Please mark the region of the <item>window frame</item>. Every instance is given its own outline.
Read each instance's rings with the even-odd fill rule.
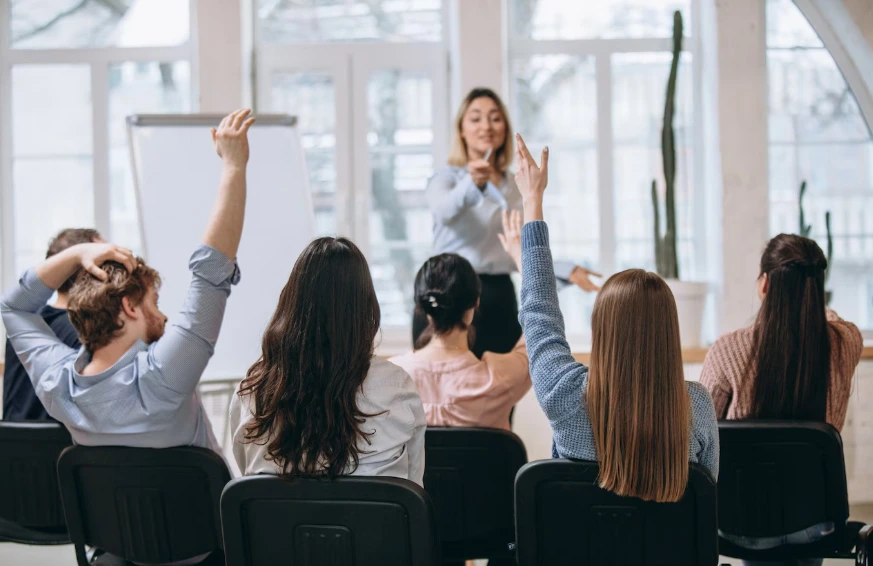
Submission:
[[[449,38],[448,20],[450,0],[442,0],[442,41],[366,42],[307,41],[303,42],[267,42],[259,39],[256,4],[252,1],[253,37],[253,98],[256,109],[271,110],[270,91],[271,75],[276,72],[322,72],[333,77],[335,91],[336,141],[336,193],[312,193],[313,208],[333,208],[338,232],[353,239],[367,257],[371,257],[370,222],[373,201],[370,150],[366,137],[369,127],[367,91],[370,74],[383,70],[423,72],[431,78],[433,139],[431,146],[435,169],[446,162],[449,149],[451,116],[448,105],[450,97]],[[408,348],[410,327],[409,323],[402,326],[382,325],[381,351],[401,351]],[[404,208],[426,207],[425,185],[417,191],[405,191],[398,196]]]
[[[613,94],[612,55],[626,53],[670,53],[672,49],[672,37],[567,39],[538,40],[512,37],[513,7],[509,1],[505,23],[508,45],[504,88],[512,101],[512,70],[514,62],[539,55],[567,55],[594,59],[597,109],[597,131],[596,135],[599,230],[599,271],[608,277],[616,271],[617,239],[615,209]],[[705,244],[707,233],[707,177],[704,129],[704,90],[701,4],[703,0],[690,0],[690,36],[686,35],[683,42],[683,53],[691,54],[692,116],[692,139],[688,141],[694,155],[692,208],[693,224],[691,238],[702,243],[694,248],[695,272],[684,271],[683,280],[710,281],[713,261]],[[570,342],[587,343],[590,339],[590,329],[586,335],[573,337]]]
[[[109,68],[112,64],[130,63],[167,63],[188,62],[191,70],[191,110],[197,109],[198,85],[196,41],[196,0],[189,1],[189,40],[176,46],[138,47],[50,48],[11,49],[10,29],[10,0],[0,0],[0,44],[0,207],[3,211],[0,220],[0,287],[5,289],[13,285],[19,274],[15,273],[16,246],[14,208],[12,118],[12,72],[14,67],[21,65],[81,65],[89,67],[91,80],[92,128],[93,206],[94,227],[111,239],[110,163],[109,100],[110,91]]]

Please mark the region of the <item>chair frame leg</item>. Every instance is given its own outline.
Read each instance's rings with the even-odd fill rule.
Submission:
[[[869,566],[869,556],[870,548],[868,547],[871,540],[873,540],[873,525],[867,524],[859,531],[858,540],[856,547],[856,566]]]
[[[77,562],[79,566],[89,566],[89,562],[86,550],[84,546],[79,544],[74,544]]]

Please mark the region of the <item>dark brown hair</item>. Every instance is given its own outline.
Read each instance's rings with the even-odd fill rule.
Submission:
[[[677,310],[671,290],[658,275],[637,268],[615,274],[608,279],[596,298],[592,314],[592,349],[587,392],[591,424],[600,467],[599,481],[602,487],[623,496],[631,496],[658,502],[675,502],[683,497],[689,473],[690,398],[684,381]]]
[[[366,259],[354,243],[344,238],[325,237],[315,240],[301,253],[279,298],[277,309],[263,336],[261,357],[249,370],[240,387],[239,396],[251,395],[253,419],[246,429],[245,441],[266,444],[269,456],[282,470],[282,476],[336,476],[355,470],[359,461],[359,439],[369,443],[369,434],[359,428],[367,416],[357,407],[356,398],[368,373],[380,324],[380,309]]]
[[[98,230],[87,228],[68,228],[59,232],[50,242],[45,257],[47,259],[75,245],[86,243],[92,243],[103,239]],[[58,293],[68,293],[79,273],[78,270],[74,275],[67,279],[58,289]]]
[[[150,288],[160,289],[161,279],[157,271],[147,266],[142,258],[137,257],[135,270],[129,273],[123,265],[112,261],[106,263],[101,267],[108,275],[107,281],[101,281],[88,272],[80,271],[70,292],[68,311],[70,321],[78,332],[80,341],[89,351],[93,352],[109,344],[125,326],[121,319],[122,301],[126,296],[135,307],[141,304]]]
[[[463,319],[466,312],[477,305],[481,291],[481,281],[469,261],[456,254],[440,254],[427,260],[419,270],[415,278],[414,287],[415,309],[419,316],[428,318],[428,326],[416,342],[416,348],[421,348],[427,345],[434,334],[439,335],[447,334],[456,328],[467,329]]]
[[[750,418],[791,419],[825,421],[831,366],[831,340],[840,338],[830,336],[827,322],[824,284],[827,259],[816,241],[796,235],[780,234],[769,242],[761,258],[760,269],[761,276],[766,275],[768,288],[758,315],[754,331],[753,346],[745,371],[754,375],[752,390]]]

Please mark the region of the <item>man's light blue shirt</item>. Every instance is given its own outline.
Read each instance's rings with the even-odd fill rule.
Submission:
[[[38,277],[34,269],[27,270],[17,286],[0,298],[0,311],[9,338],[33,383],[37,395],[49,414],[66,426],[77,444],[89,446],[110,445],[157,448],[192,445],[220,450],[197,392],[199,380],[214,350],[232,285],[238,283],[240,274],[237,264],[213,248],[201,244],[193,253],[189,263],[192,279],[184,305],[176,321],[168,327],[163,337],[150,345],[138,340],[111,368],[99,374],[85,376],[80,373],[91,360],[91,353],[84,347],[77,352],[59,340],[37,312],[49,299],[53,292]]]

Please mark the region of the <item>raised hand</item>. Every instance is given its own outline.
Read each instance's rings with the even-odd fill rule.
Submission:
[[[516,182],[524,200],[541,200],[548,182],[548,163],[549,151],[547,146],[542,150],[541,165],[538,167],[525,144],[521,135],[516,133],[516,158],[518,165],[518,170],[515,177]]]
[[[211,132],[216,151],[226,165],[231,165],[243,167],[247,164],[249,157],[249,147],[247,137],[248,130],[255,121],[255,117],[250,117],[251,109],[241,109],[226,116],[221,122],[218,128],[212,128]]]
[[[504,249],[512,258],[516,265],[519,271],[521,271],[521,244],[522,216],[520,212],[515,210],[511,211],[504,210],[502,214],[503,233],[497,235]]]
[[[112,261],[122,264],[128,272],[132,272],[136,267],[137,263],[132,251],[128,249],[112,244],[102,243],[87,243],[78,245],[74,247],[78,256],[81,267],[101,281],[106,281],[108,277],[107,274],[101,267],[105,262]]]
[[[516,160],[518,164],[518,170],[515,176],[516,183],[522,196],[525,222],[529,222],[543,219],[542,205],[544,192],[548,182],[548,163],[549,151],[547,146],[542,150],[541,165],[538,167],[527,148],[521,135],[516,133]]]

